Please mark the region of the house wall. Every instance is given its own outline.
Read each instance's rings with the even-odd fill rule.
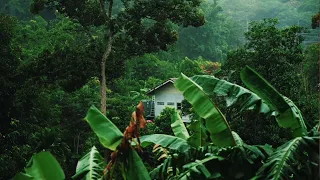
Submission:
[[[155,91],[155,115],[156,117],[159,116],[163,109],[168,106],[169,107],[176,108],[177,110],[177,103],[181,103],[184,98],[181,92],[177,89],[176,89],[172,83],[168,83],[156,90]],[[183,116],[182,119],[183,121],[188,122],[190,121],[188,116]],[[159,102],[163,102],[164,103],[163,105],[159,105],[158,101]],[[168,103],[173,103],[173,105],[168,105]]]

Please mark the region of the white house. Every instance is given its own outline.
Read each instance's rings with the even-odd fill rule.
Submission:
[[[151,110],[152,109],[150,113],[155,117],[159,116],[161,112],[164,108],[168,106],[169,107],[176,108],[177,110],[181,110],[182,106],[181,102],[184,100],[183,94],[176,88],[175,89],[174,83],[177,78],[171,78],[169,79],[158,86],[150,90],[147,94],[152,97],[152,100],[150,106]],[[190,122],[190,120],[188,116],[182,116],[182,120],[185,122]]]

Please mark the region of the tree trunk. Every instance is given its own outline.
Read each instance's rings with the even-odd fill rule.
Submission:
[[[101,103],[100,109],[103,114],[106,115],[106,88],[107,90],[106,83],[106,62],[111,52],[112,48],[113,39],[112,24],[112,14],[113,0],[109,0],[108,14],[106,14],[105,5],[105,0],[100,0],[100,3],[101,11],[105,17],[109,19],[108,26],[108,39],[107,46],[102,58],[101,63],[101,78],[100,85]]]
[[[320,49],[319,47],[318,59],[318,102],[320,102]],[[319,123],[318,130],[320,133],[320,115],[319,118]],[[318,34],[318,35],[320,39],[320,31]],[[320,26],[320,21],[319,23],[319,28]],[[319,46],[319,44],[317,45]],[[320,176],[320,173],[319,174]]]
[[[106,80],[106,62],[111,52],[113,39],[111,31],[109,29],[109,35],[106,49],[103,55],[101,62],[101,79],[100,84],[101,102],[101,107],[100,109],[103,114],[106,115]]]

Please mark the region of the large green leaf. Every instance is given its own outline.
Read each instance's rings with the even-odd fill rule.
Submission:
[[[195,179],[193,178],[192,177],[192,172],[196,173],[197,174],[202,174],[207,178],[205,179],[211,178],[209,179],[220,177],[221,175],[217,172],[216,172],[213,174],[210,173],[207,169],[204,164],[212,160],[218,160],[220,161],[224,159],[223,157],[212,155],[214,156],[211,156],[201,160],[195,160],[195,161],[184,165],[183,168],[186,170],[182,173],[181,173],[177,179]]]
[[[18,173],[17,173],[13,179],[14,180],[33,180],[33,177],[27,174],[20,172]]]
[[[207,144],[206,141],[207,138],[206,129],[203,124],[201,120],[199,121],[195,121],[190,124],[189,129],[193,132],[189,139],[187,140],[189,144],[193,146],[194,147],[199,147],[203,146]]]
[[[254,164],[257,159],[266,159],[266,155],[268,156],[268,152],[270,152],[271,151],[272,153],[272,149],[271,147],[267,145],[263,146],[247,145],[240,137],[236,132],[232,131],[233,136],[236,142],[236,147],[235,145],[234,149],[238,149],[240,151],[236,151],[240,153],[242,157],[246,159],[249,163]],[[264,151],[269,151],[267,152]]]
[[[90,151],[89,153],[88,153],[79,160],[77,164],[76,170],[76,174],[71,178],[76,179],[94,180],[101,179],[103,172],[104,160],[102,156],[100,155],[95,146],[93,146]]]
[[[163,147],[171,149],[181,151],[179,152],[184,152],[188,151],[190,147],[186,140],[183,139],[178,137],[162,134],[151,134],[153,135],[148,135],[142,136],[140,139],[142,148],[153,144],[159,144]]]
[[[235,140],[237,146],[243,146],[244,144],[243,140],[242,140],[238,134],[236,132],[232,131],[232,134]]]
[[[146,168],[141,159],[134,149],[133,148],[129,148],[128,157],[128,167],[124,167],[128,169],[126,169],[126,178],[129,180],[151,180],[150,176]]]
[[[107,148],[114,151],[121,142],[123,137],[123,133],[104,115],[95,107],[91,106],[85,118],[85,119],[89,124],[92,129],[98,137],[102,145]]]
[[[297,137],[305,135],[307,133],[307,129],[300,111],[294,103],[289,99],[280,94],[277,90],[260,75],[248,66],[241,71],[241,78],[244,83],[249,89],[255,93],[269,105],[271,109],[277,112],[276,119],[278,123],[281,127],[288,128],[292,131],[293,136]]]
[[[149,173],[152,179],[167,180],[172,179],[176,179],[172,177],[176,176],[175,175],[175,174],[177,171],[176,167],[173,167],[174,161],[170,155],[169,157],[164,160],[162,164],[161,164],[155,168]]]
[[[252,179],[271,179],[278,180],[287,179],[290,177],[293,179],[308,179],[319,178],[314,174],[308,172],[298,171],[305,169],[312,169],[313,164],[315,164],[317,170],[319,166],[319,136],[315,137],[296,137],[295,139],[291,140],[278,148],[267,160],[265,164],[257,171],[257,176]]]
[[[199,85],[183,74],[182,73],[180,77],[176,80],[174,85],[181,91],[182,91],[185,98],[193,107],[196,113],[201,117],[205,119],[205,124],[207,129],[210,133],[210,137],[213,143],[218,146],[235,146],[235,141],[232,135],[229,125],[226,120],[224,116],[207,95]]]
[[[63,171],[57,160],[52,156],[50,152],[41,152],[32,156],[32,157],[25,169],[25,173],[19,173],[13,178],[16,180],[27,180],[32,179],[51,180],[61,180],[65,179],[65,176]]]
[[[189,138],[189,134],[180,116],[178,111],[176,110],[175,109],[171,117],[171,126],[173,133],[174,131],[175,136],[176,136],[185,140],[187,140]]]
[[[245,88],[240,86],[236,84],[231,83],[227,81],[219,79],[213,76],[205,75],[196,75],[198,76],[193,76],[191,79],[195,82],[200,86],[201,86],[203,90],[206,94],[211,95],[226,96],[226,103],[227,107],[229,107],[236,104],[239,104],[241,108],[239,112],[246,110],[256,109],[260,111],[258,112],[265,113],[269,113],[270,109],[267,104],[265,104],[259,96]]]

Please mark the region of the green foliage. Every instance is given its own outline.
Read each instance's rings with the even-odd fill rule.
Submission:
[[[278,121],[279,126],[286,128],[290,128],[291,131],[294,137],[298,137],[306,134],[307,130],[304,120],[300,111],[296,105],[292,101],[286,97],[282,95],[270,84],[262,77],[256,72],[247,66],[241,72],[241,78],[248,88],[255,93],[268,104],[271,109],[277,112],[276,117],[277,123]]]
[[[198,110],[196,106],[201,107],[208,104],[212,101],[204,101],[210,97],[204,96],[202,101],[197,103],[185,93],[186,99],[190,101],[196,111],[206,122],[204,126],[201,121],[194,121],[191,125],[192,135],[186,140],[178,137],[162,134],[152,134],[141,137],[141,146],[146,147],[152,144],[157,144],[163,148],[171,149],[165,153],[166,157],[162,163],[148,174],[147,170],[138,154],[131,146],[123,149],[119,146],[118,139],[122,139],[123,135],[116,126],[95,108],[90,108],[85,118],[94,132],[99,138],[101,143],[108,148],[115,150],[120,155],[114,164],[121,167],[122,173],[125,179],[179,179],[183,178],[192,179],[197,178],[206,179],[215,178],[238,179],[260,179],[265,177],[275,179],[283,179],[288,176],[300,178],[305,176],[314,177],[320,176],[315,168],[319,165],[314,160],[319,158],[319,148],[317,142],[319,139],[319,132],[312,131],[304,137],[296,133],[297,137],[279,147],[275,151],[268,145],[247,145],[236,132],[230,132],[234,144],[226,145],[223,147],[201,142],[203,131],[207,130],[211,135],[222,126],[211,126],[208,122],[216,119],[204,117],[204,113]],[[103,159],[99,154],[95,147],[79,161],[75,178],[79,178],[88,175],[87,179],[94,179],[101,178]],[[199,88],[191,92],[199,97],[199,91],[206,95],[202,90],[202,87],[182,74],[182,77],[177,80],[175,85],[179,87],[181,91],[188,92],[187,88]],[[252,88],[251,81],[253,78],[259,85],[263,84],[259,78],[267,85],[271,86],[259,75],[249,68],[245,68],[242,72],[242,80]],[[170,112],[173,116],[173,127],[178,127],[186,135],[182,136],[186,138],[188,133],[183,124],[179,118],[176,110]],[[269,100],[264,99],[267,93],[261,94],[262,90],[269,90],[263,86],[255,86],[254,91],[257,92],[256,96],[265,100],[271,110],[276,106]],[[24,174],[20,173],[15,178],[21,178],[28,179],[34,170],[36,172],[42,170],[43,165],[39,168],[34,168],[32,172]],[[217,134],[222,138],[226,139],[230,138],[228,134]],[[205,113],[210,115],[210,110],[218,111],[220,110],[211,108]],[[286,122],[295,122],[294,118],[288,118]],[[176,128],[174,128],[175,133],[181,135]],[[213,82],[212,79],[206,79],[208,83]],[[255,94],[247,90],[247,93]],[[224,124],[228,124],[224,118]],[[213,143],[218,142],[213,139]],[[204,80],[202,84],[206,84]],[[237,89],[245,89],[237,87]],[[90,175],[95,176],[91,178]],[[222,117],[224,116],[219,112]],[[221,123],[221,121],[215,121]]]
[[[301,43],[302,41],[302,36],[298,34],[302,32],[302,28],[297,26],[288,27],[283,29],[276,28],[278,21],[274,19],[267,19],[262,21],[250,23],[249,31],[246,34],[247,42],[244,47],[230,53],[228,57],[227,61],[223,67],[225,68],[225,75],[233,71],[230,81],[240,83],[239,74],[241,68],[247,65],[253,68],[257,71],[277,89],[281,94],[291,95],[288,97],[296,100],[299,85],[296,69],[303,58]]]
[[[297,106],[300,107],[301,111],[304,113],[307,127],[310,128],[314,126],[315,125],[315,121],[314,120],[318,119],[319,106],[318,93],[318,77],[319,79],[318,60],[319,48],[318,44],[314,44],[310,46],[305,50],[305,54],[304,59],[301,65],[301,70],[299,74],[301,84],[300,88],[301,87],[299,96],[299,101],[297,102]]]
[[[223,147],[219,147],[211,145],[203,146],[196,148],[191,147],[189,151],[183,154],[179,153],[171,152],[165,161],[150,173],[154,179],[179,179],[179,177],[187,175],[189,179],[198,178],[209,178],[213,174],[214,176],[229,179],[262,179],[266,178],[275,179],[283,179],[290,176],[300,178],[303,176],[318,177],[318,173],[314,169],[319,165],[314,160],[319,158],[317,143],[316,143],[319,138],[318,133],[315,137],[301,136],[307,134],[301,133],[296,133],[296,138],[282,145],[274,153],[272,148],[267,145],[263,146],[259,145],[247,145],[236,132],[232,132],[232,136],[236,144]],[[247,90],[247,93],[252,94],[260,99],[264,100],[272,111],[274,107],[270,102],[272,92],[261,94],[261,92],[269,92],[267,87],[249,84],[250,88],[255,87],[255,94]],[[245,68],[242,72],[242,80],[247,84],[254,79],[256,84],[262,84],[260,79],[267,85],[273,87],[259,75],[249,68]],[[192,92],[195,97],[196,91],[188,91],[191,85],[186,82],[182,85],[182,77],[176,81],[178,87],[183,92]],[[195,103],[184,93],[185,98],[190,101],[197,113],[201,116],[195,106],[203,107],[202,103],[208,106],[208,101],[203,101]],[[203,159],[203,156],[210,156],[206,158],[220,156],[219,161],[209,161],[208,164],[199,163],[198,159]],[[294,126],[296,121],[295,117],[286,116],[286,123]],[[296,112],[300,110],[293,105],[291,101],[285,98],[285,102],[290,104],[288,108],[294,108]],[[191,80],[190,81],[200,89],[203,88]],[[204,129],[204,127],[198,126],[192,128]],[[230,98],[239,94],[230,94]],[[209,128],[206,123],[205,128],[210,132]],[[207,78],[208,84],[213,81]],[[205,119],[206,122],[213,119]],[[298,121],[303,122],[303,118]],[[266,95],[269,98],[266,101]],[[202,83],[207,84],[204,80]],[[218,129],[217,126],[212,128]],[[211,107],[209,111],[213,111]],[[237,87],[238,90],[242,88]],[[220,93],[225,91],[220,91]],[[293,128],[289,126],[288,128]]]
[[[65,179],[65,177],[64,173],[56,159],[48,152],[41,152],[32,156],[32,157],[27,165],[25,169],[25,173],[19,172],[13,179],[21,180],[28,179],[45,179],[50,180],[61,179]]]
[[[101,176],[103,171],[104,165],[102,156],[100,155],[95,146],[94,145],[91,149],[91,151],[80,159],[77,164],[76,171],[76,173],[73,177],[72,175],[72,179],[83,179],[83,178],[87,180],[99,179]]]
[[[32,1],[30,0],[18,1],[20,0],[2,0],[0,3],[0,13],[4,13],[9,15],[14,16],[20,19],[28,19],[32,17],[32,15],[29,11],[29,7]]]
[[[244,32],[246,29],[246,22],[251,21],[261,20],[265,18],[276,18],[280,20],[282,27],[296,25],[307,27],[311,26],[310,25],[310,19],[312,15],[318,12],[318,7],[314,5],[317,4],[317,0],[298,1],[284,0],[271,0],[267,1],[253,0],[244,0],[232,1],[232,3],[227,0],[222,0],[217,2],[223,9],[225,14],[230,16],[236,21],[238,21]]]
[[[161,134],[151,134],[153,135],[148,135],[142,136],[140,140],[143,147],[146,147],[152,144],[158,144],[166,148],[179,151],[181,152],[185,152],[186,151],[190,148],[186,140],[185,140],[181,138],[169,135]]]
[[[0,112],[0,116],[1,122],[0,131],[1,133],[6,131],[10,125],[11,118],[8,113],[13,106],[12,101],[15,92],[17,87],[16,80],[16,69],[19,64],[19,60],[16,56],[15,49],[11,45],[12,40],[15,36],[14,31],[18,23],[16,18],[7,15],[1,14],[0,15],[0,61],[1,64],[0,69],[0,102],[2,105]]]
[[[303,94],[313,94],[317,91],[318,75],[318,67],[317,69],[318,60],[317,56],[319,52],[319,48],[318,44],[313,44],[306,48],[305,53],[304,59],[302,63],[303,67],[302,68],[302,74],[300,74],[301,78],[303,78],[302,83],[303,81],[304,87],[303,91],[304,90]]]
[[[166,106],[160,114],[160,116],[156,117],[155,121],[154,122],[156,126],[155,133],[162,134],[174,135],[173,134],[173,132],[171,128],[171,116],[175,111],[175,109],[173,108],[167,107]]]
[[[94,132],[99,138],[101,144],[105,147],[110,149],[114,151],[117,150],[117,154],[121,152],[122,158],[118,157],[122,168],[122,174],[125,179],[151,179],[146,169],[139,156],[133,148],[129,144],[127,148],[123,148],[124,144],[121,144],[120,150],[119,147],[120,143],[125,141],[129,141],[129,139],[124,139],[126,138],[113,123],[102,114],[99,110],[92,106],[89,110],[85,119],[88,123]],[[94,147],[90,153],[89,160],[85,156],[81,161],[80,159],[79,172],[80,174],[88,172],[85,169],[83,172],[83,167],[85,168],[87,167],[92,168],[93,164],[97,167],[93,171],[89,171],[89,180],[93,174],[95,179],[99,179],[110,174],[112,178],[112,173],[107,174],[99,175],[101,168],[99,164],[104,160],[101,158],[94,158],[94,156],[98,156],[97,152]],[[94,160],[96,162],[91,162]]]
[[[55,86],[47,89],[37,87],[35,84],[26,86],[18,90],[19,94],[15,93],[14,109],[10,109],[14,112],[10,124],[10,128],[7,129],[8,133],[3,133],[0,139],[3,148],[0,152],[4,155],[0,158],[0,162],[3,164],[8,161],[15,162],[12,167],[4,166],[0,170],[3,177],[8,178],[12,177],[14,173],[21,169],[34,152],[48,150],[54,154],[66,173],[66,177],[71,177],[78,159],[83,152],[87,151],[86,147],[90,147],[94,144],[88,144],[84,146],[88,137],[92,135],[82,119],[86,111],[83,107],[89,108],[92,104],[96,104],[99,97],[99,87],[96,83],[97,79],[93,78],[89,82],[77,91],[70,93],[65,92],[60,88]],[[15,111],[15,108],[20,109],[24,109],[24,111]]]
[[[145,54],[144,56],[140,57],[134,58],[126,63],[127,67],[127,78],[133,78],[141,80],[147,80],[151,77],[159,79],[167,79],[173,77],[175,77],[177,74],[175,69],[175,65],[167,61],[160,60],[157,56],[150,54]],[[152,84],[146,84],[150,86]],[[154,87],[155,86],[151,86],[150,88]]]
[[[130,93],[127,93],[122,95],[116,94],[111,94],[109,99],[107,102],[108,107],[107,112],[107,116],[120,130],[122,132],[124,131],[130,119],[132,111],[134,111],[137,103],[140,100],[136,99],[132,99],[129,94]]]
[[[243,87],[215,77],[206,75],[198,75],[192,77],[192,80],[202,87],[203,91],[207,94],[213,96],[211,95],[220,96],[224,96],[224,98],[226,103],[226,107],[238,107],[235,105],[239,105],[240,109],[240,111],[256,109],[258,111],[262,113],[270,113],[270,110],[268,106],[259,96],[254,93]]]
[[[108,85],[107,116],[122,132],[128,124],[129,118],[139,100],[148,98],[145,94],[147,90],[156,86],[168,78],[175,77],[182,71],[189,76],[200,74],[215,75],[219,70],[220,64],[202,59],[220,60],[225,58],[227,51],[231,50],[243,41],[238,33],[247,30],[247,23],[251,20],[257,20],[267,16],[278,17],[281,24],[275,24],[275,27],[291,24],[310,26],[311,16],[319,12],[315,5],[316,0],[300,1],[287,1],[271,0],[267,2],[252,0],[229,1],[205,2],[199,7],[200,1],[142,1],[138,0],[122,1],[113,1],[113,20],[110,25],[106,16],[101,13],[99,1],[54,1],[35,0],[31,7],[34,14],[44,8],[40,15],[32,16],[29,11],[30,0],[1,0],[0,5],[0,12],[16,16],[0,15],[0,105],[0,142],[1,146],[0,153],[0,179],[11,179],[16,172],[20,171],[34,153],[45,150],[53,153],[64,170],[66,179],[75,174],[77,161],[95,145],[101,153],[104,147],[83,120],[83,116],[92,104],[99,106],[99,62],[106,47],[106,31],[111,25],[115,33],[113,48],[107,63]],[[304,115],[308,129],[317,124],[319,106],[318,97],[318,46],[314,45],[307,48],[303,57],[299,46],[301,34],[295,26],[284,29],[274,28],[271,21],[260,26],[256,24],[251,25],[246,47],[230,53],[228,61],[224,67],[229,72],[221,72],[226,76],[235,69],[229,81],[241,83],[238,73],[245,64],[251,65],[256,69],[282,93],[293,99]],[[187,140],[191,156],[168,154],[163,167],[174,167],[178,161],[177,168],[159,170],[170,174],[188,171],[189,177],[204,178],[209,174],[202,170],[207,169],[213,176],[218,169],[221,177],[232,179],[239,176],[248,180],[260,165],[261,157],[253,165],[241,158],[256,157],[255,153],[235,158],[239,149],[219,149],[228,156],[218,167],[215,159],[198,166],[195,161],[204,159],[217,152],[203,149],[211,147],[204,121],[196,115],[195,120],[188,128],[191,137]],[[277,126],[273,118],[265,118],[263,114],[257,115],[256,110],[265,104],[231,83],[227,91],[227,105],[232,104],[226,108],[220,103],[219,91],[211,94],[206,91],[206,85],[198,83],[209,96],[215,100],[229,121],[231,129],[235,130],[247,144],[261,144],[268,143],[277,147],[288,140],[287,130]],[[173,134],[170,128],[170,112],[161,122],[148,124],[141,134],[168,133]],[[147,169],[155,168],[156,163],[147,147],[141,155],[143,162],[148,162]],[[189,27],[181,28],[188,25],[200,26],[204,23],[203,14],[206,18],[206,24],[200,28]],[[115,179],[120,178],[121,172],[116,169]],[[239,106],[248,107],[249,111],[240,111]],[[127,161],[125,154],[121,154],[120,161]],[[163,51],[156,54],[143,54],[147,52],[154,52]],[[311,33],[301,35],[315,38]],[[178,46],[173,46],[179,35]],[[232,96],[239,91],[245,93]],[[248,99],[253,103],[245,104]],[[27,179],[28,175],[19,174]],[[245,172],[246,176],[241,176],[241,172]],[[104,1],[107,8],[109,1]],[[183,103],[183,110],[188,109]]]
[[[192,76],[198,74],[202,74],[202,71],[198,63],[197,62],[190,59],[186,57],[181,63],[179,68],[180,72],[185,73],[186,73],[187,76]]]
[[[113,35],[117,35],[114,39],[112,46],[114,51],[112,53],[110,59],[127,59],[133,56],[142,55],[145,53],[156,52],[160,50],[167,50],[169,45],[171,45],[178,40],[178,34],[172,25],[193,26],[197,27],[201,26],[205,23],[204,16],[199,8],[201,1],[197,0],[187,1],[176,1],[172,0],[168,1],[143,1],[139,0],[119,1],[113,1],[110,3],[95,1],[77,1],[71,0],[67,2],[62,1],[51,0],[44,2],[38,0],[34,0],[33,7],[42,7],[33,11],[36,13],[47,7],[55,8],[61,13],[77,21],[84,27],[89,29],[93,26],[98,27],[106,25]],[[106,14],[111,9],[112,17],[110,17]],[[179,8],[175,8],[178,4]],[[106,41],[103,45],[106,46]],[[110,4],[111,8],[108,8]]]
[[[318,13],[312,16],[312,24],[311,25],[314,30],[316,28],[319,27],[320,16],[320,12],[318,12]]]
[[[130,180],[151,180],[151,179],[145,166],[136,151],[131,148],[129,149],[128,160],[128,164],[129,165],[125,166],[126,172],[126,176],[123,178]]]
[[[282,94],[293,100],[303,110],[310,105],[308,103],[302,104],[299,94],[300,94],[301,84],[299,74],[300,74],[301,64],[300,64],[303,60],[303,50],[301,44],[303,36],[301,36],[302,28],[300,27],[294,26],[283,28],[278,28],[278,21],[274,19],[264,19],[266,20],[251,23],[246,34],[247,42],[244,46],[235,51],[229,53],[226,63],[222,66],[222,70],[219,76],[224,78],[228,78],[228,81],[241,85],[242,83],[239,75],[242,67],[247,65],[253,68],[258,72],[278,90]],[[272,120],[268,120],[267,124],[269,131],[267,131],[262,125],[257,129],[257,127],[245,122],[241,123],[244,119],[248,119],[252,120],[256,119],[253,113],[249,113],[243,116],[235,116],[230,118],[234,123],[235,130],[239,129],[255,129],[266,137],[274,137],[273,145],[281,145],[284,137],[282,132],[280,136],[275,135],[268,132],[279,132],[281,131],[275,123],[272,126]],[[248,140],[251,142],[257,142],[258,138],[251,136]],[[309,116],[308,111],[303,111],[302,113]],[[309,119],[306,119],[306,124],[311,124]],[[227,111],[237,111],[231,107],[232,108]],[[243,136],[242,132],[238,131],[241,136]],[[250,137],[247,134],[246,137]]]
[[[232,115],[230,115],[230,126],[233,130],[237,132],[246,143],[251,145],[260,144],[269,144],[273,146],[273,147],[277,147],[288,141],[292,135],[291,136],[290,130],[284,129],[278,126],[273,116],[266,116],[262,114],[258,114],[254,111],[248,111],[240,113],[234,109],[227,112]],[[239,115],[234,116],[233,113],[237,114]]]
[[[206,20],[205,26],[197,27],[191,27],[180,29],[179,34],[179,39],[177,42],[177,48],[183,56],[186,56],[193,59],[200,56],[206,59],[213,61],[221,61],[225,58],[228,51],[233,49],[237,47],[241,43],[239,37],[242,35],[238,27],[238,23],[229,18],[225,15],[223,15],[223,9],[215,3],[208,1],[202,2],[201,8],[204,12]],[[188,71],[183,71],[184,74],[190,75],[186,73]]]
[[[203,174],[207,180],[208,179],[220,177],[220,174],[218,173],[211,174],[208,170],[203,164],[214,159],[221,160],[223,160],[223,158],[218,156],[211,156],[209,157],[201,160],[197,160],[194,162],[189,163],[183,166],[184,169],[186,169],[186,171],[180,174],[177,178],[178,179],[192,179],[198,176],[194,175],[195,174]]]
[[[207,129],[210,133],[210,137],[213,143],[218,146],[229,146],[236,145],[229,126],[224,116],[214,103],[211,101],[202,89],[202,88],[189,78],[183,74],[182,74],[180,78],[176,80],[174,85],[181,91],[182,91],[184,96],[186,100],[188,100],[190,104],[192,104],[195,111],[200,117],[205,119],[205,125]]]
[[[267,160],[265,164],[261,167],[257,173],[257,176],[253,179],[281,179],[285,179],[289,177],[297,179],[305,178],[309,179],[315,179],[319,178],[318,164],[317,159],[319,159],[319,136],[317,137],[298,137],[289,141],[278,148]]]
[[[191,123],[188,127],[188,128],[191,132],[191,136],[188,138],[188,142],[191,146],[195,147],[199,147],[203,146],[207,144],[206,139],[207,141],[207,132],[202,120],[202,119],[195,121],[191,122]]]
[[[111,150],[115,151],[118,145],[121,143],[123,136],[122,132],[108,119],[96,108],[93,105],[89,110],[85,119],[89,124],[92,129],[96,134],[99,138],[100,141],[103,146]]]
[[[183,139],[186,140],[190,137],[188,132],[180,116],[178,111],[176,110],[175,110],[172,115],[171,118],[171,127],[173,132],[175,136]]]
[[[98,67],[97,63],[98,55],[101,50],[98,41],[93,41],[83,33],[75,33],[80,27],[69,19],[61,17],[55,21],[49,23],[37,15],[36,18],[25,23],[21,23],[17,32],[18,36],[14,40],[14,44],[21,49],[22,57],[24,59],[19,68],[20,74],[24,77],[25,81],[29,80],[33,83],[37,83],[45,85],[55,83],[62,87],[68,91],[73,91],[80,88],[88,81],[90,77],[97,76]]]

